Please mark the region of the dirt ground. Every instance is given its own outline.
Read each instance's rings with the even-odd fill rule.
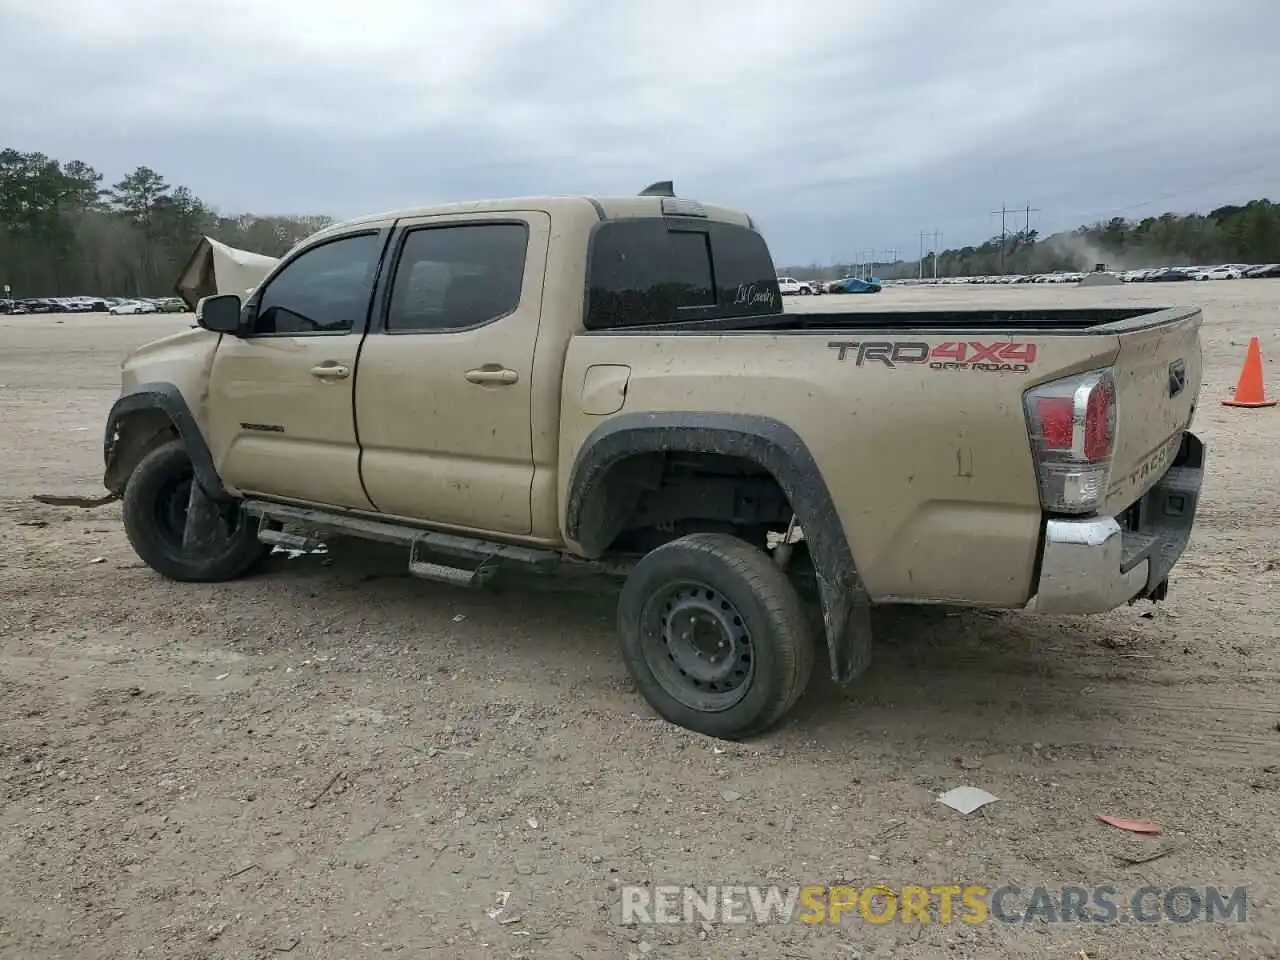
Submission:
[[[121,530],[118,504],[89,510],[34,504],[33,493],[100,495],[102,429],[126,349],[188,323],[190,318],[0,317],[0,784],[0,956],[7,958],[519,958],[1089,957],[1280,957],[1280,483],[1276,478],[1280,409],[1237,410],[1219,404],[1235,382],[1249,335],[1261,336],[1271,393],[1280,389],[1280,281],[1226,281],[1172,287],[887,289],[873,304],[1197,302],[1205,309],[1206,381],[1196,427],[1209,445],[1209,474],[1192,547],[1176,569],[1168,602],[1094,617],[1050,619],[931,610],[884,611],[873,669],[848,695],[820,676],[790,721],[769,736],[742,746],[715,742],[657,722],[629,683],[615,645],[611,587],[576,581],[468,592],[403,577],[403,557],[360,549],[275,562],[266,573],[235,585],[185,586],[164,581],[137,562]],[[1144,886],[1248,887],[1248,924],[918,924],[622,926],[620,884],[986,884],[1116,886],[1120,900]],[[936,802],[937,793],[964,783],[988,789],[1000,800],[966,818]],[[1096,820],[1101,813],[1160,821],[1162,837],[1137,838]],[[486,913],[503,890],[520,920],[499,924]],[[816,298],[796,309],[830,309],[837,298]]]

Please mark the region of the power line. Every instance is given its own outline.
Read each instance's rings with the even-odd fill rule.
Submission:
[[[1005,275],[1005,258],[1007,234],[1007,215],[1023,211],[1008,208],[1003,202],[1001,208],[990,212],[991,216],[997,213],[1001,214],[1000,253],[1000,274]],[[1030,217],[1031,211],[1039,212],[1039,208],[1034,208],[1028,203],[1025,208],[1026,230],[1029,231]]]

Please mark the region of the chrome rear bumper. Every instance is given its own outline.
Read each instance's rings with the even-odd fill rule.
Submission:
[[[1204,475],[1204,445],[1194,434],[1188,432],[1170,470],[1135,504],[1118,518],[1051,519],[1046,522],[1037,591],[1025,609],[1047,614],[1079,614],[1103,612],[1143,598],[1161,599],[1170,573],[1189,541]]]

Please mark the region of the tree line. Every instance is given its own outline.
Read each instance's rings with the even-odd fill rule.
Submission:
[[[332,220],[324,216],[221,216],[186,186],[170,184],[159,172],[142,165],[116,183],[104,186],[104,175],[80,160],[62,161],[42,153],[5,149],[0,150],[0,284],[9,284],[14,297],[95,295],[159,296],[171,293],[174,280],[201,237],[208,236],[239,248],[276,257]],[[1138,220],[1116,218],[1041,238],[1036,230],[1016,231],[973,245],[937,253],[938,277],[1042,273],[1091,269],[1100,262],[1115,270],[1161,266],[1280,262],[1280,204],[1264,199],[1222,207],[1205,214],[1165,214]],[[875,273],[886,280],[934,275],[934,253],[922,260],[875,265]],[[854,272],[853,264],[780,268],[780,274],[832,278]]]
[[[103,174],[78,159],[64,162],[42,153],[5,149],[0,151],[0,285],[9,284],[12,297],[73,296],[161,296],[171,294],[176,277],[200,239],[206,235],[235,247],[274,256],[283,254],[298,241],[331,222],[327,216],[221,216],[185,186],[171,184],[158,172],[142,165],[116,183],[105,186]]]
[[[980,244],[942,251],[937,254],[937,276],[1029,275],[1062,271],[1088,271],[1100,263],[1115,271],[1165,266],[1207,266],[1231,263],[1248,264],[1280,263],[1280,204],[1264,198],[1241,205],[1222,206],[1206,214],[1168,214],[1136,220],[1118,217],[1041,238],[1034,228],[995,236]],[[934,255],[931,251],[923,259],[875,265],[875,274],[884,280],[934,276]],[[832,267],[786,268],[779,272],[833,278],[855,272],[855,265],[842,264]]]

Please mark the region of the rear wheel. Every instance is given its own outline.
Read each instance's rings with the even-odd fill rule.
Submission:
[[[122,504],[125,531],[136,553],[148,566],[169,579],[190,582],[215,582],[229,580],[246,574],[270,552],[270,546],[259,542],[256,532],[237,505],[230,505],[220,510],[220,528],[197,549],[184,546],[187,512],[194,476],[192,465],[180,440],[172,440],[154,450],[140,462],[127,483]]]
[[[737,739],[761,732],[783,718],[803,693],[813,672],[814,646],[808,615],[794,587],[764,551],[731,535],[702,533],[676,539],[650,552],[632,569],[619,601],[619,626],[624,660],[642,695],[665,720],[698,732],[725,739]]]

